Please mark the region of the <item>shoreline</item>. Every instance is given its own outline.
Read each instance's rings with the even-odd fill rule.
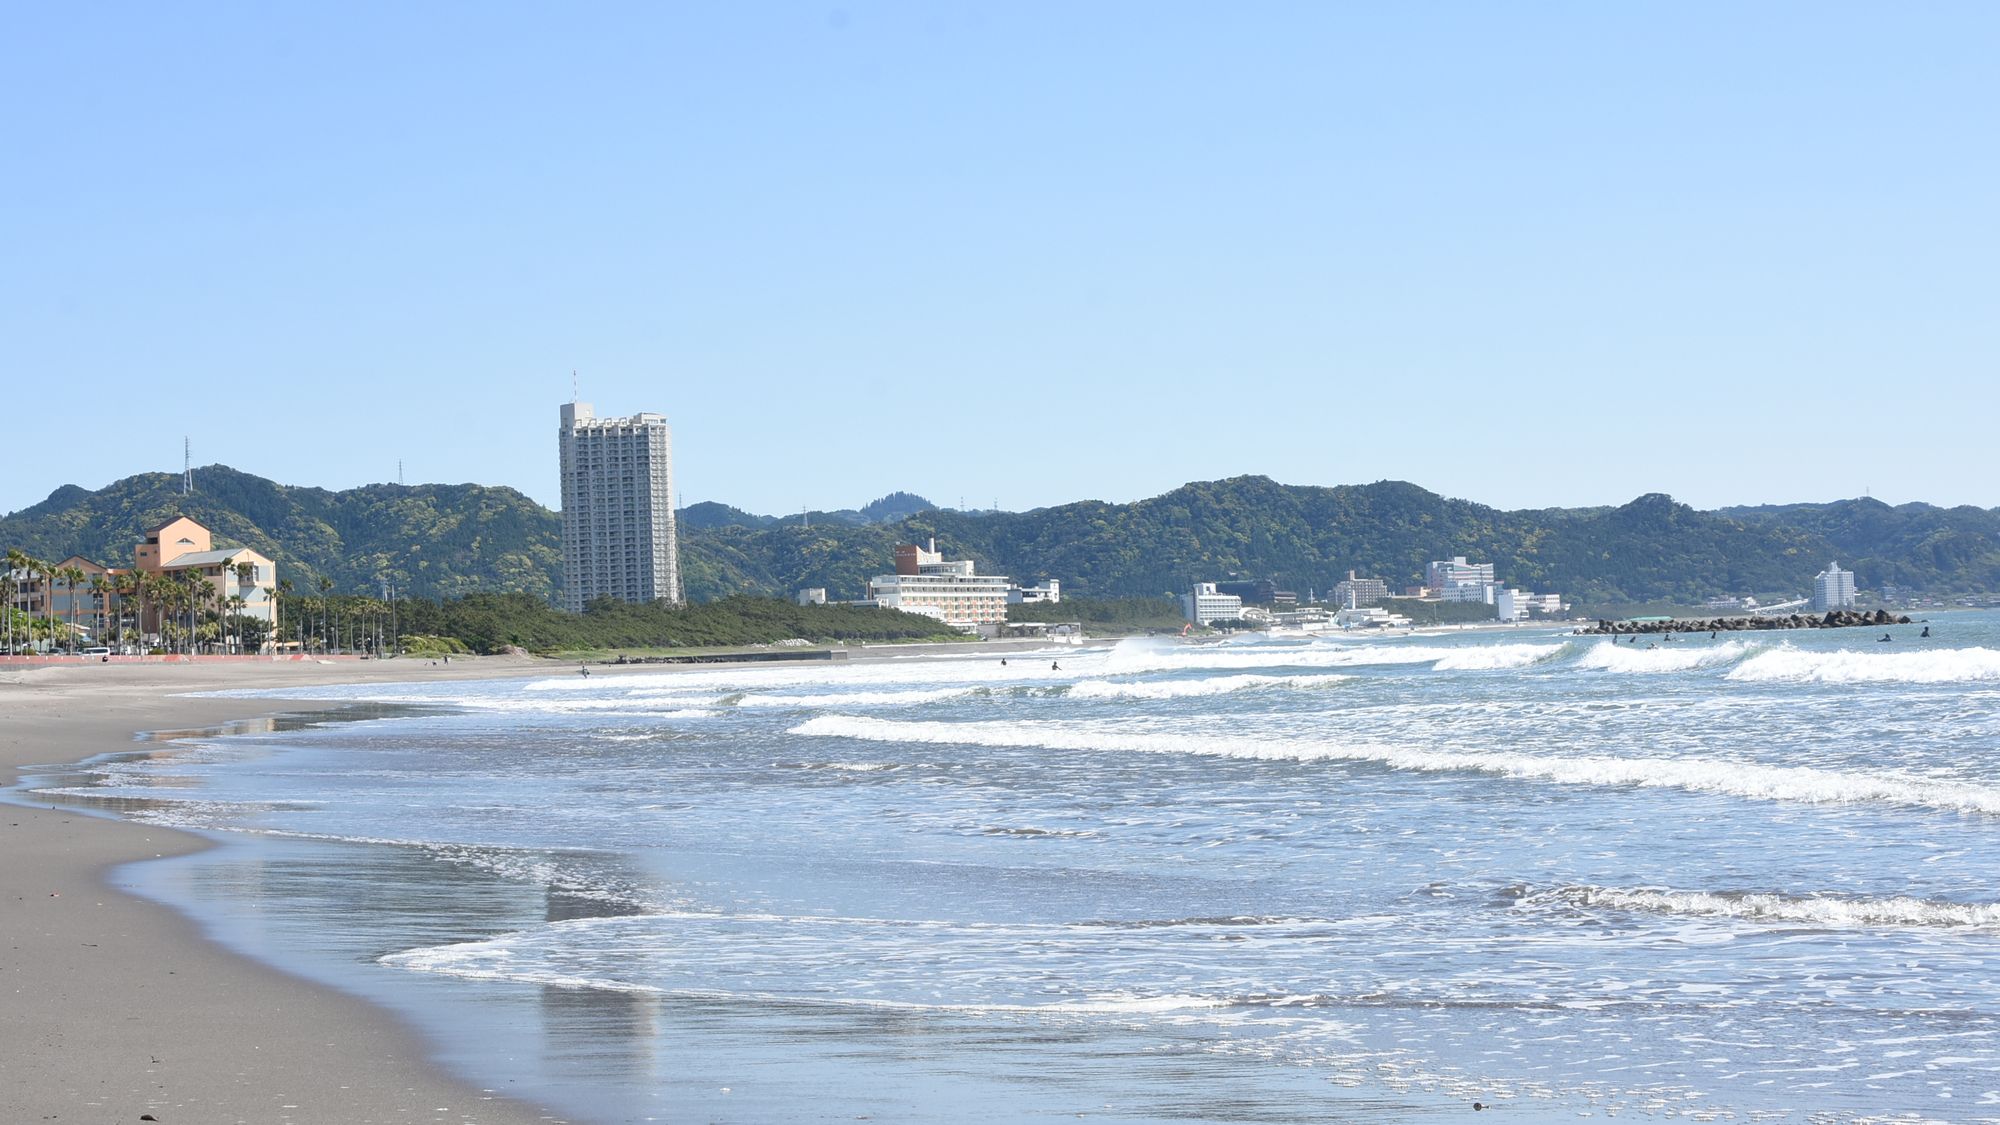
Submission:
[[[367,1000],[314,983],[224,947],[181,912],[132,892],[118,871],[136,861],[191,854],[215,845],[202,836],[12,794],[0,810],[8,861],[0,870],[0,988],[11,1018],[0,1022],[0,1120],[134,1120],[147,1113],[164,1122],[427,1122],[436,1125],[527,1125],[565,1121],[555,1113],[462,1081],[434,1061],[435,1046],[396,1014]],[[533,658],[477,658],[434,667],[413,662],[261,665],[89,665],[0,670],[0,788],[17,786],[25,767],[60,766],[136,749],[147,732],[188,732],[309,709],[310,699],[187,697],[186,692],[315,687],[339,683],[511,678],[561,670]]]
[[[119,871],[141,861],[188,855],[217,845],[198,833],[135,822],[111,812],[40,802],[15,789],[24,773],[52,771],[139,748],[147,737],[190,737],[213,728],[350,703],[312,698],[310,688],[346,684],[468,681],[572,675],[572,660],[520,656],[457,657],[449,665],[416,658],[382,661],[69,662],[0,666],[0,791],[0,828],[9,860],[0,872],[0,991],[13,1018],[0,1023],[0,1120],[136,1119],[146,1113],[163,1122],[324,1122],[330,1125],[421,1122],[433,1125],[551,1125],[569,1118],[464,1080],[436,1060],[440,1047],[392,1009],[230,949],[189,916],[134,890]],[[972,642],[855,647],[848,656],[853,663],[1056,647],[1044,641]],[[592,674],[666,676],[707,664],[597,666]],[[283,699],[193,695],[189,693],[274,689],[301,692]]]

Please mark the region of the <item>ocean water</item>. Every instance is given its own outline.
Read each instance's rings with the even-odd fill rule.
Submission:
[[[1917,628],[1694,637],[1648,647],[1542,630],[1188,645],[1149,639],[1061,652],[685,670],[313,692],[379,705],[345,721],[305,720],[160,746],[33,783],[40,793],[215,834],[223,848],[126,872],[240,949],[396,1007],[433,1036],[447,1065],[584,1121],[1042,1120],[1425,1121],[1466,1114],[1475,1099],[1518,1121],[1600,1116],[1749,1121],[2000,1120],[2000,614],[1958,613]]]

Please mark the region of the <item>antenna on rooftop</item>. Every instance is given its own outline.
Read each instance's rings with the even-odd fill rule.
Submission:
[[[191,439],[184,435],[184,458],[183,481],[183,495],[191,495],[193,488],[193,482],[191,466]]]
[[[577,371],[573,368],[572,375],[572,403],[580,401],[580,393],[578,376]]]

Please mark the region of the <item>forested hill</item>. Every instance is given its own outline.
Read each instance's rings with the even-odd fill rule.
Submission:
[[[1614,508],[1505,511],[1443,497],[1402,481],[1335,487],[1286,486],[1258,476],[1190,484],[1158,497],[1123,505],[1088,501],[1021,513],[924,510],[922,498],[898,493],[861,509],[785,517],[758,516],[710,502],[682,512],[683,562],[689,596],[704,601],[732,593],[786,594],[802,586],[824,586],[835,599],[859,596],[867,577],[887,571],[894,545],[935,536],[946,553],[1022,579],[1061,578],[1068,593],[1104,596],[1155,595],[1207,578],[1272,578],[1284,587],[1326,593],[1350,569],[1400,585],[1418,583],[1427,560],[1458,555],[1496,563],[1500,580],[1525,589],[1561,592],[1582,606],[1662,601],[1688,605],[1718,594],[1802,596],[1815,573],[1835,558],[1869,588],[1886,581],[1936,594],[2000,590],[2000,511],[1908,505],[1894,508],[1869,500],[1702,513],[1656,493]],[[138,532],[184,510],[226,539],[273,555],[302,588],[326,573],[343,590],[374,591],[387,579],[408,593],[450,597],[481,589],[552,596],[560,573],[559,517],[514,490],[470,485],[373,485],[341,492],[284,486],[219,466],[197,471],[198,492],[183,498],[172,474],[143,474],[93,492],[66,486],[43,503],[0,520],[0,542],[52,560],[76,552],[107,562],[126,562]]]
[[[369,485],[342,491],[282,485],[220,465],[196,470],[197,490],[184,497],[178,474],[156,473],[128,477],[95,492],[67,485],[41,503],[0,520],[0,544],[52,561],[75,553],[115,567],[132,565],[134,545],[146,530],[184,513],[216,534],[219,546],[247,546],[271,557],[300,592],[315,588],[320,575],[332,578],[341,593],[378,593],[383,582],[394,582],[401,593],[450,598],[477,591],[521,591],[548,599],[554,595],[561,567],[560,517],[511,488],[470,485]]]

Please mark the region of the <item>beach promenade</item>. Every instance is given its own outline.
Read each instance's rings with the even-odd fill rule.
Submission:
[[[0,1005],[0,1121],[218,1123],[513,1125],[564,1119],[457,1081],[429,1063],[426,1044],[381,1009],[237,956],[206,939],[186,917],[120,890],[115,868],[135,860],[194,851],[205,845],[197,836],[60,808],[0,804]],[[345,683],[551,674],[569,666],[525,658],[460,659],[445,667],[420,660],[321,663],[91,664],[35,669],[0,668],[0,785],[13,785],[23,766],[62,763],[132,748],[135,731],[190,730],[313,705],[303,701],[179,697],[182,692]]]

